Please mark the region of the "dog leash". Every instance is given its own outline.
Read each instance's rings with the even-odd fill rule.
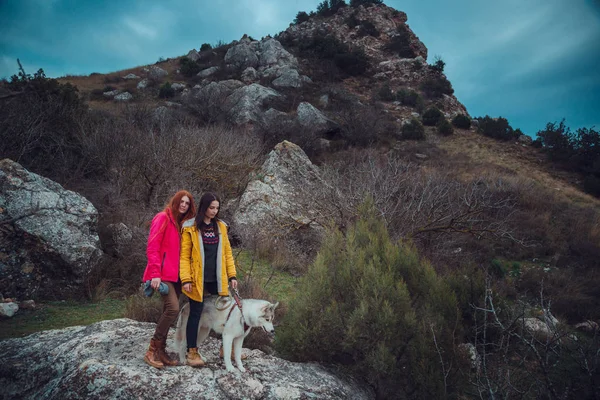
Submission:
[[[251,327],[245,322],[245,318],[243,314],[241,298],[237,289],[235,288],[231,288],[231,292],[229,293],[234,293],[230,296],[234,299],[235,303],[231,308],[227,317],[226,322],[228,321],[232,313],[233,309],[234,309],[236,305],[239,309],[241,314],[243,325],[244,332],[245,332]]]

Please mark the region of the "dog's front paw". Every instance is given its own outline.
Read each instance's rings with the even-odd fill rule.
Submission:
[[[234,372],[237,370],[232,366],[226,366],[226,370],[229,372]]]
[[[246,371],[246,369],[242,366],[238,366],[238,369],[243,373],[247,372]]]

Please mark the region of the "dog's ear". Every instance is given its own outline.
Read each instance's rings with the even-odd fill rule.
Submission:
[[[274,311],[275,309],[279,304],[279,302],[278,302],[274,304],[271,304],[270,308]]]

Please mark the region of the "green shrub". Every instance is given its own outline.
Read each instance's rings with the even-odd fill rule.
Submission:
[[[346,20],[345,22],[350,29],[353,29],[361,24],[361,21],[357,18],[356,9]]]
[[[428,97],[435,98],[441,98],[444,94],[451,95],[455,92],[454,91],[451,84],[444,75],[441,74],[433,76],[430,76],[423,81],[421,85],[421,89]]]
[[[435,56],[434,62],[430,67],[430,69],[438,73],[443,73],[445,65],[445,63],[440,56]]]
[[[486,136],[491,137],[498,140],[513,140],[515,137],[513,129],[505,118],[501,117],[496,118],[492,118],[486,115],[484,118],[479,118],[479,126],[478,131]]]
[[[203,43],[200,48],[200,50],[201,52],[206,51],[212,50],[212,46],[208,43]]]
[[[180,67],[180,73],[186,77],[190,77],[196,75],[201,69],[200,65],[187,57],[183,57],[179,59]]]
[[[435,126],[438,122],[444,118],[443,114],[440,110],[435,107],[430,107],[423,113],[422,118],[423,124],[427,126]]]
[[[469,129],[471,125],[471,119],[466,115],[462,114],[458,114],[452,119],[452,123],[456,128],[463,129]]]
[[[170,82],[166,82],[160,87],[159,92],[159,98],[171,98],[175,96],[175,90],[171,87],[171,83]]]
[[[401,89],[396,92],[396,100],[398,101],[403,105],[414,107],[421,110],[424,106],[424,102],[422,96],[417,92],[413,90],[407,89]]]
[[[303,11],[299,11],[301,12],[298,12],[294,20],[294,24],[300,24],[300,23],[308,21],[310,18],[309,14]]]
[[[425,138],[424,126],[418,119],[413,118],[406,123],[402,126],[401,134],[401,138],[405,140],[424,140]]]
[[[443,118],[436,125],[438,133],[442,135],[447,136],[452,135],[454,132],[452,125],[447,119]]]
[[[377,93],[377,97],[381,100],[386,101],[391,101],[395,100],[395,96],[388,83],[382,85],[379,89]]]
[[[359,209],[360,220],[344,234],[336,229],[330,229],[314,263],[310,267],[288,309],[277,335],[276,345],[281,354],[294,360],[305,361],[311,360],[337,364],[369,382],[376,389],[378,398],[408,398],[417,391],[427,398],[441,398],[444,390],[443,376],[433,337],[434,332],[439,350],[452,348],[452,336],[450,326],[454,327],[457,317],[457,301],[447,284],[439,278],[430,264],[420,258],[415,248],[407,244],[393,242],[371,200]]]
[[[385,50],[395,53],[404,58],[415,58],[417,55],[411,47],[410,44],[410,34],[408,28],[404,25],[399,25],[397,29],[397,35],[391,38],[390,42],[385,45]]]

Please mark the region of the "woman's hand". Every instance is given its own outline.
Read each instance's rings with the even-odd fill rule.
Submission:
[[[153,278],[151,281],[151,286],[154,290],[158,290],[161,282],[161,278],[157,277],[158,278]]]
[[[233,289],[237,290],[238,284],[237,279],[232,279],[230,283],[230,284],[232,288]]]
[[[183,290],[187,292],[191,292],[192,290],[192,284],[188,282],[188,283],[183,284]]]

